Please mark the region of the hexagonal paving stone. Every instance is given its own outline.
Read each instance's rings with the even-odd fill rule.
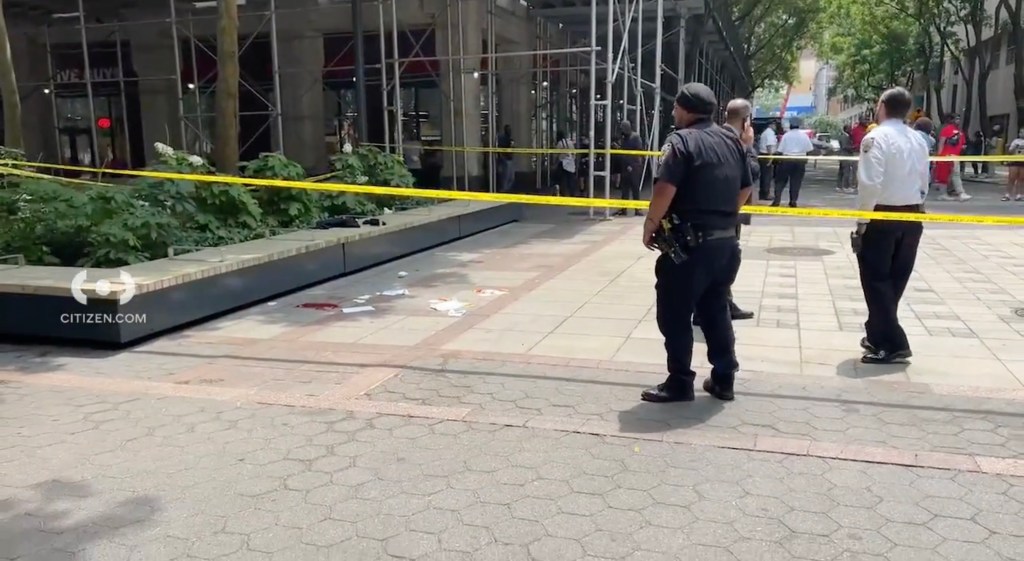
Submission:
[[[443,550],[449,551],[474,552],[494,542],[491,531],[487,528],[468,526],[450,528],[440,535],[440,542]]]
[[[598,531],[586,537],[580,542],[584,549],[587,553],[596,557],[612,559],[622,559],[637,550],[637,545],[631,535],[604,531]]]
[[[555,516],[542,522],[549,535],[558,538],[574,539],[578,540],[596,531],[597,529],[596,525],[587,517],[562,513],[560,513]]]
[[[880,532],[896,544],[909,547],[930,549],[936,547],[943,539],[937,535],[926,527],[920,525],[891,522],[881,528]]]
[[[793,531],[797,533],[824,536],[830,535],[838,529],[838,525],[830,518],[826,514],[797,511],[791,511],[782,517],[781,521]]]
[[[391,556],[403,559],[417,559],[439,549],[439,542],[438,537],[433,535],[415,532],[405,532],[388,539],[385,543],[385,552]]]

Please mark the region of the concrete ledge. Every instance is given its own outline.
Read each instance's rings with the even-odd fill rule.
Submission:
[[[72,279],[84,269],[63,267],[0,266],[0,338],[76,342],[123,346],[276,296],[342,276],[517,221],[522,211],[518,205],[454,201],[384,216],[385,226],[324,230],[299,231],[221,248],[204,249],[175,257],[125,267],[121,269],[86,269],[87,280],[79,287],[88,300],[84,306],[73,297]],[[135,286],[120,283],[120,270],[130,274]],[[107,281],[109,292],[97,293],[98,282]],[[131,322],[135,314],[146,314],[145,322]]]

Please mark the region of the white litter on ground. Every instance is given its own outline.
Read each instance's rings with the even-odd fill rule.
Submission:
[[[346,314],[353,313],[359,313],[373,311],[376,309],[372,306],[359,306],[355,307],[350,307],[342,308],[341,311]]]
[[[408,273],[404,271],[402,271],[397,274],[398,278],[404,278],[408,276]]]
[[[508,291],[503,289],[479,289],[479,288],[474,291],[479,296],[490,297],[503,295],[508,293]]]
[[[386,296],[408,296],[409,294],[408,289],[390,289],[392,290],[387,290],[380,293],[381,295]]]

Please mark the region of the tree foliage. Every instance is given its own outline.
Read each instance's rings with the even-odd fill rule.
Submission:
[[[814,33],[814,47],[819,57],[827,60],[835,67],[837,74],[833,86],[835,94],[847,95],[856,101],[875,100],[882,89],[898,86],[910,87],[920,67],[919,50],[923,35],[927,33],[923,23],[914,19],[910,0],[890,0],[879,2],[868,2],[864,0],[821,0],[822,13]]]
[[[742,56],[749,62],[752,76],[752,94],[772,82],[793,83],[800,54],[807,46],[822,4],[821,0],[733,0],[731,6],[733,23],[742,38]]]

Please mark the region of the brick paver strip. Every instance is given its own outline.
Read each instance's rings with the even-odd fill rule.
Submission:
[[[593,418],[527,415],[520,411],[496,414],[480,408],[343,398],[330,395],[312,396],[178,385],[143,381],[106,380],[63,374],[43,374],[27,377],[0,373],[0,383],[22,383],[114,392],[211,399],[231,402],[335,410],[435,420],[465,421],[488,425],[538,429],[592,435],[630,438],[647,441],[852,461],[1017,476],[1024,476],[1024,461],[1018,459],[936,452],[915,452],[893,448],[815,441],[807,439],[746,434],[717,428],[677,427],[666,430],[662,423],[650,420],[626,431],[620,424]]]
[[[1024,544],[1024,478],[708,448],[636,439],[360,412],[318,410],[183,397],[114,393],[30,383],[26,378],[0,387],[0,559],[284,560],[367,561],[410,559],[429,561],[497,560],[684,559],[749,561],[831,559],[1019,560]]]

